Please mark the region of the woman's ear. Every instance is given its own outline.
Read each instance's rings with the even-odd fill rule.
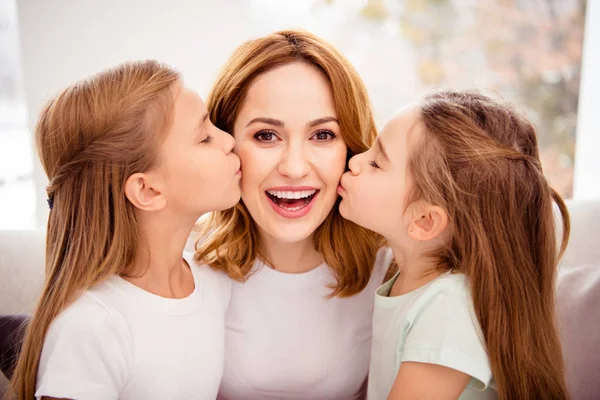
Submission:
[[[448,225],[448,215],[441,207],[428,204],[419,204],[416,208],[408,227],[408,234],[411,239],[419,241],[429,241],[437,238],[445,232]]]
[[[137,208],[143,211],[158,211],[164,209],[166,205],[166,198],[152,183],[152,179],[149,175],[142,173],[135,173],[128,178],[125,184],[125,194],[128,200]]]

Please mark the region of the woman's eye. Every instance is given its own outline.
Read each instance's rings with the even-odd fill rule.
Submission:
[[[380,168],[378,164],[377,165],[376,161],[369,161],[369,165],[370,165],[375,168],[379,169]]]
[[[255,139],[261,142],[272,142],[276,140],[277,138],[275,132],[267,130],[263,130],[256,133],[254,136]]]
[[[313,135],[313,138],[318,141],[327,141],[335,138],[336,136],[332,131],[328,130],[320,130]]]

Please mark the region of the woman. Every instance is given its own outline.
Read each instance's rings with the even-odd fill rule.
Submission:
[[[204,228],[209,234],[196,244],[196,258],[229,275],[234,281],[226,322],[225,370],[219,394],[222,399],[350,399],[363,397],[369,362],[373,300],[376,288],[382,282],[392,258],[390,250],[381,248],[380,237],[342,218],[339,214],[337,188],[350,156],[368,150],[377,133],[364,85],[348,61],[328,44],[311,34],[295,31],[283,31],[245,43],[236,50],[221,73],[207,101],[210,117],[217,127],[234,135],[236,152],[242,161],[242,200],[234,209],[215,213]]]

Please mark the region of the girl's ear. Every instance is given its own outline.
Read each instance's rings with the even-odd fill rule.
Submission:
[[[143,173],[135,173],[128,178],[125,185],[125,194],[128,200],[137,208],[144,211],[156,211],[164,209],[166,205],[166,198],[152,183],[151,177]]]
[[[427,241],[438,238],[445,232],[448,225],[448,215],[441,207],[432,205],[430,204],[422,203],[414,207],[415,211],[408,226],[408,234],[411,239],[419,241]]]

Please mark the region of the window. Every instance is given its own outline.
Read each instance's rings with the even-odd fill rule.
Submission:
[[[66,83],[125,59],[151,57],[182,66],[187,82],[192,82],[202,95],[230,51],[247,39],[285,28],[304,28],[326,39],[350,59],[366,83],[379,127],[399,108],[434,88],[479,88],[498,93],[519,105],[537,126],[544,170],[552,185],[566,198],[572,195],[582,48],[586,2],[582,0],[308,0],[285,2],[278,0],[239,0],[236,7],[207,0],[176,5],[156,1],[143,8],[144,1],[68,3],[58,0],[52,4],[19,2],[25,48],[28,83],[37,82],[37,87],[27,86],[30,106],[35,114],[39,105]],[[45,200],[43,196],[43,173],[34,172],[35,188],[32,177],[34,154],[19,65],[15,0],[0,0],[0,229],[39,227],[45,223]]]
[[[15,4],[14,0],[0,0],[0,229],[14,229],[33,228],[35,224],[35,191],[32,179],[33,157],[33,152],[30,133],[27,124],[27,115],[21,79],[19,62]]]

